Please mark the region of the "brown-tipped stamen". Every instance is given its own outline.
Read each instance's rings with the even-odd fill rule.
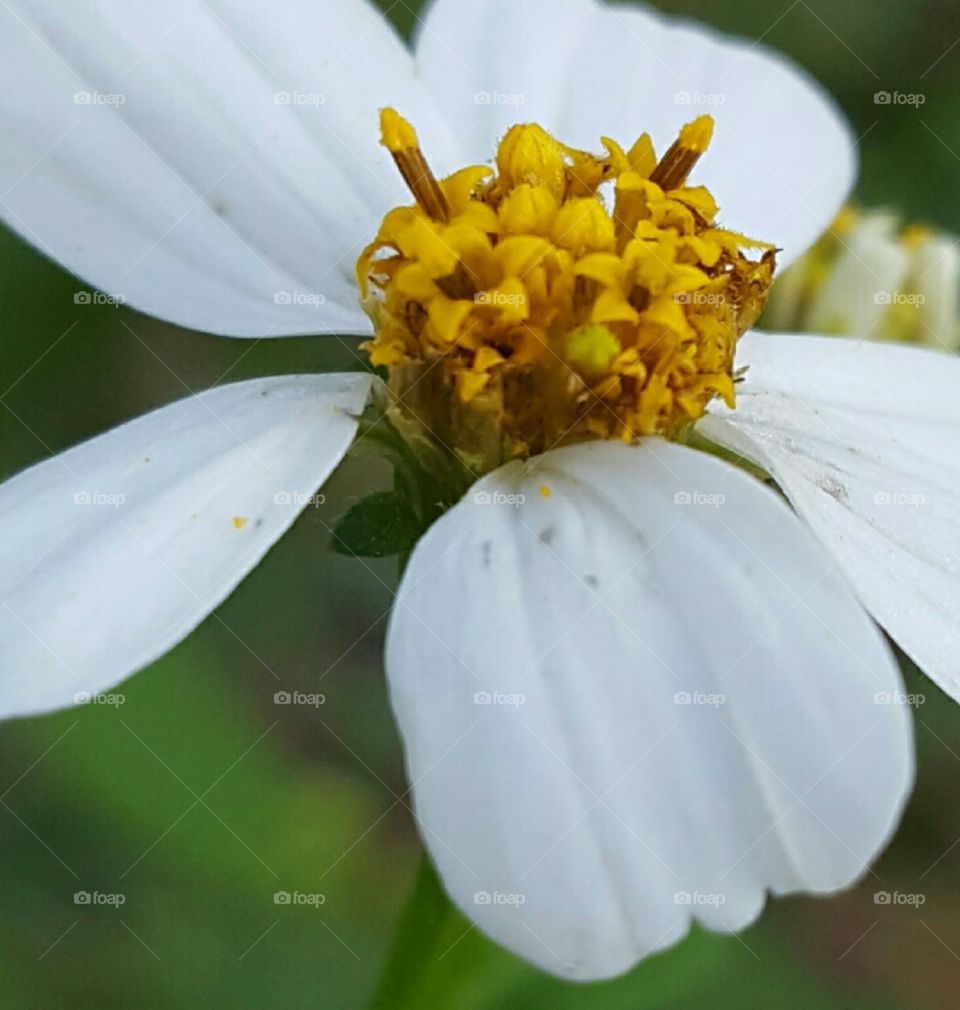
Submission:
[[[651,174],[650,179],[666,192],[682,186],[691,171],[708,147],[713,135],[714,122],[711,116],[705,115],[684,126],[677,141],[670,147]]]
[[[421,150],[416,133],[412,125],[391,108],[381,110],[381,143],[390,151],[401,174],[417,202],[431,219],[445,223],[450,221],[450,209],[440,186]]]

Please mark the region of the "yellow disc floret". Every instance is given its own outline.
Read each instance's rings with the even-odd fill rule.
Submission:
[[[356,266],[364,304],[375,323],[376,337],[366,345],[373,364],[389,368],[394,417],[483,468],[587,437],[675,436],[718,396],[734,405],[734,356],[737,339],[755,322],[763,306],[775,268],[775,248],[716,226],[717,205],[707,188],[687,185],[689,173],[710,144],[714,122],[706,115],[683,127],[677,140],[659,161],[646,134],[627,151],[604,137],[605,155],[594,155],[564,146],[538,125],[518,125],[508,130],[495,156],[496,171],[477,165],[437,181],[427,164],[412,127],[390,108],[382,112],[382,137],[417,201],[389,212]]]

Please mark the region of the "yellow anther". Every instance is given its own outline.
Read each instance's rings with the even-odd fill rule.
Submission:
[[[683,184],[694,166],[708,147],[713,135],[714,122],[711,116],[703,115],[683,127],[678,139],[665,154],[649,178],[665,190],[673,190]]]
[[[404,118],[391,108],[383,108],[380,115],[381,137],[381,143],[394,155],[407,151],[419,150],[419,141],[414,127]]]
[[[682,147],[691,152],[698,154],[706,152],[712,139],[714,131],[714,119],[709,115],[703,115],[683,127],[680,134],[679,142]]]

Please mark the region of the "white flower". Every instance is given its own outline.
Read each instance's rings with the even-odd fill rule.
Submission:
[[[388,636],[387,669],[424,839],[455,902],[495,939],[549,971],[579,980],[613,975],[684,936],[694,920],[721,931],[742,929],[759,914],[767,893],[830,892],[854,882],[893,832],[913,777],[911,734],[898,667],[867,612],[949,693],[960,697],[960,414],[958,361],[931,352],[815,337],[747,335],[736,363],[750,366],[734,412],[714,406],[698,430],[772,473],[806,525],[766,486],[718,458],[657,438],[576,445],[491,472],[419,542],[402,582]],[[831,222],[854,180],[853,138],[825,95],[784,59],[691,25],[586,0],[437,0],[410,56],[381,17],[360,1],[281,0],[260,6],[225,0],[174,9],[144,0],[11,0],[0,12],[0,211],[9,225],[96,287],[166,320],[228,336],[369,331],[352,276],[355,261],[386,209],[409,200],[375,132],[379,107],[393,104],[414,120],[439,171],[486,159],[511,122],[536,120],[577,146],[648,129],[663,150],[696,104],[718,120],[709,176],[729,226],[779,242],[788,260],[801,254]],[[172,646],[212,611],[284,531],[348,450],[371,380],[354,375],[271,378],[217,388],[155,412],[32,468],[0,487],[0,712],[7,716],[46,711],[110,687]]]
[[[843,210],[829,232],[777,281],[763,323],[771,329],[808,331],[914,343],[952,352],[960,348],[960,238],[918,225],[903,227],[900,218],[892,212],[879,210],[861,212],[849,206]]]

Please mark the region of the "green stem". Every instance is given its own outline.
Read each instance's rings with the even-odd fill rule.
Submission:
[[[450,927],[459,917],[446,895],[428,858],[424,856],[418,872],[413,891],[403,912],[384,972],[368,1010],[420,1010],[425,988],[435,989],[435,979],[430,978],[437,961],[449,944]],[[430,995],[435,999],[437,994],[434,990]]]

